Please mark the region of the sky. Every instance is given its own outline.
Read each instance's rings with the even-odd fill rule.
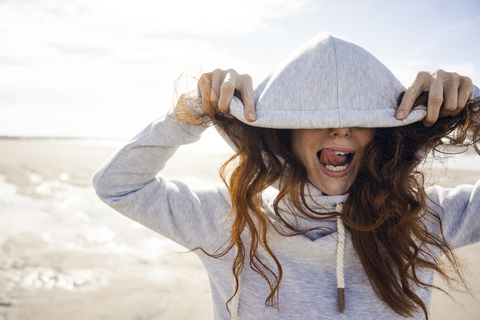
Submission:
[[[252,75],[255,85],[296,48],[325,30],[361,45],[387,65],[407,87],[412,81],[417,71],[442,69],[470,77],[478,85],[480,81],[480,0],[380,1],[342,0],[246,0],[238,1],[216,0],[135,0],[0,0],[0,136],[45,136],[111,138],[125,139],[132,136],[154,119],[166,113],[174,104],[175,81],[180,77],[179,92],[195,88],[193,77],[216,68],[232,69]],[[188,82],[181,75],[186,71],[192,76]]]

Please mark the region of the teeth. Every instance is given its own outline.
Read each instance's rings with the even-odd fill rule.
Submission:
[[[332,171],[341,171],[345,170],[348,166],[348,162],[347,164],[340,166],[336,166],[328,164],[324,166],[329,170]]]
[[[348,155],[349,153],[348,152],[334,151],[335,154],[340,155]]]

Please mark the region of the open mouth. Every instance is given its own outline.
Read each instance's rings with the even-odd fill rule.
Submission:
[[[355,153],[334,150],[327,148],[320,150],[317,154],[319,161],[328,171],[337,172],[345,171],[351,163],[354,157]]]

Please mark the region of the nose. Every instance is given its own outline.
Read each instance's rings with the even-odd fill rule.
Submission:
[[[343,128],[331,128],[329,134],[330,136],[335,137],[342,138],[351,136],[351,128],[347,127]]]

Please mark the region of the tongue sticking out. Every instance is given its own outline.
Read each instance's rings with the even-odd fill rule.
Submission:
[[[346,162],[347,160],[347,156],[345,155],[339,155],[335,154],[333,150],[326,148],[321,151],[321,152],[319,160],[324,165],[332,165],[337,166],[342,164]]]

